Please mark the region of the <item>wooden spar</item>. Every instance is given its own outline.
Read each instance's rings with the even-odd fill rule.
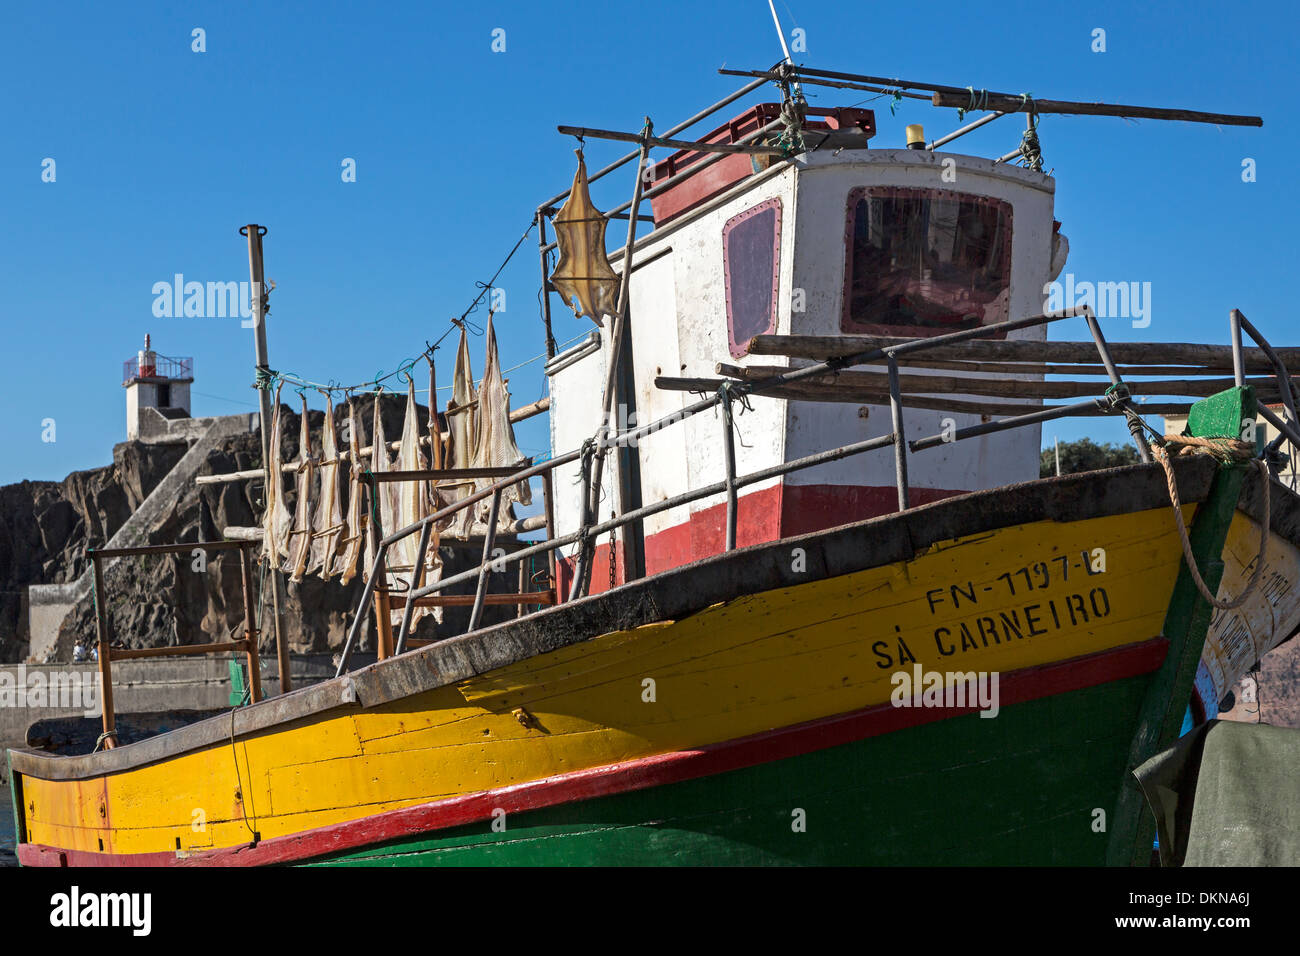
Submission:
[[[176,656],[187,656],[214,653],[237,652],[247,651],[247,641],[242,639],[237,641],[217,642],[205,644],[180,645],[133,649],[117,648],[113,650],[113,657],[118,660]]]
[[[932,359],[1075,363],[1097,363],[1097,347],[1091,342],[1035,341],[978,339],[951,345],[940,345],[924,351],[922,364]],[[822,360],[917,341],[910,338],[858,335],[758,335],[751,340],[748,351],[752,355],[775,355]],[[1186,343],[1135,343],[1113,342],[1107,344],[1112,360],[1118,364],[1147,364],[1188,365],[1231,371],[1233,367],[1232,347]],[[1246,372],[1272,373],[1275,368],[1261,349],[1242,349]],[[1273,349],[1288,367],[1300,370],[1300,347]]]
[[[901,357],[897,363],[900,367],[965,372],[973,374],[1018,375],[1053,375],[1108,376],[1109,372],[1104,365],[1091,365],[1068,363],[1018,362],[994,362],[941,360]],[[1126,378],[1133,376],[1223,376],[1234,371],[1231,367],[1216,365],[1208,366],[1154,365],[1118,365],[1117,370]],[[885,364],[882,358],[862,365]],[[1265,372],[1269,370],[1261,368],[1255,371]]]
[[[913,98],[925,98],[908,90],[924,90],[932,93],[930,100],[934,106],[999,111],[1091,115],[1197,122],[1210,124],[1261,127],[1263,123],[1261,117],[1141,106],[1039,99],[1010,94],[891,78],[792,66],[778,71],[746,71],[718,70],[722,74],[794,80],[808,84],[894,93]],[[870,84],[861,87],[851,84]]]
[[[535,604],[550,605],[557,603],[554,589],[549,590],[517,593],[484,594],[483,599],[484,606],[502,606]],[[463,594],[459,595],[428,595],[414,599],[413,604],[417,607],[473,607],[476,598],[476,594]],[[389,600],[393,609],[405,608],[408,602],[404,595],[390,595]],[[408,645],[413,642],[408,638]]]
[[[514,536],[546,527],[546,516],[540,514],[499,522],[498,536]],[[250,527],[228,526],[222,529],[223,536],[227,539],[235,541],[261,541],[265,533],[261,527]]]
[[[795,382],[763,392],[762,396],[812,402],[889,406],[888,385],[882,390],[874,386],[867,387]],[[1040,412],[1053,406],[1048,405],[993,401],[975,402],[959,399],[911,395],[904,388],[904,407],[1000,417]],[[666,390],[711,393],[728,380],[722,378],[672,377],[660,376],[655,379],[656,387]],[[1134,407],[1144,414],[1171,415],[1186,415],[1191,403],[1143,403]],[[1089,394],[1099,396],[1104,389],[1099,383]]]
[[[561,125],[556,127],[559,133],[566,135],[639,143],[643,142],[650,146],[715,153],[735,153],[755,155],[785,155],[785,150],[777,147],[756,146],[681,140],[668,138],[642,136],[642,134]]]
[[[806,82],[820,86],[842,89],[860,90],[870,92],[892,94],[896,92],[903,97],[921,100],[930,100],[929,95],[910,92],[892,87],[887,88],[877,85],[869,85],[858,82],[808,78]],[[741,77],[753,77],[778,81],[784,78],[780,71],[752,71],[719,69],[718,74]]]
[[[1042,114],[1086,115],[1193,122],[1220,125],[1262,127],[1262,118],[1255,116],[1213,113],[1190,110],[1115,104],[1051,100],[1023,97],[1019,95],[979,91],[973,94],[979,108],[1007,113],[1016,112],[1031,112]],[[970,108],[973,95],[968,91],[956,92],[934,91],[931,102],[938,107]]]
[[[1024,380],[907,374],[898,376],[903,393],[934,394],[961,394],[1010,398],[1073,398],[1098,396],[1105,389],[1101,383],[1088,382]],[[1181,395],[1206,397],[1234,386],[1232,378],[1218,379],[1170,379],[1127,383],[1134,394],[1163,395]],[[888,379],[884,373],[872,371],[842,371],[815,376],[801,381],[810,384],[858,388],[875,393],[888,393]],[[757,366],[741,367],[718,362],[717,373],[752,382],[764,381],[790,369],[777,366]],[[1270,377],[1246,380],[1261,394],[1277,390],[1276,381]]]

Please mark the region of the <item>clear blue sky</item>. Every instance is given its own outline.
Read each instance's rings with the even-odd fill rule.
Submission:
[[[105,465],[125,430],[121,367],[148,331],[163,354],[195,356],[195,415],[253,411],[251,332],[234,319],[154,318],[152,286],[179,273],[198,281],[247,280],[246,251],[236,229],[250,220],[267,225],[267,273],[278,283],[268,324],[272,366],[316,380],[363,381],[418,352],[462,312],[523,231],[537,202],[565,188],[573,170],[572,141],[554,132],[557,122],[638,130],[646,113],[663,129],[740,85],[715,69],[768,67],[780,54],[765,0],[635,3],[584,0],[561,3],[131,3],[5,4],[0,19],[4,144],[0,151],[0,318],[5,333],[7,414],[0,416],[0,482],[61,478],[72,470]],[[1226,341],[1226,315],[1238,306],[1278,343],[1291,343],[1291,266],[1297,259],[1293,89],[1296,13],[1289,4],[968,3],[860,4],[791,0],[777,4],[786,28],[806,31],[805,65],[1069,99],[1100,100],[1261,114],[1263,130],[1049,115],[1040,125],[1044,156],[1058,179],[1057,214],[1073,246],[1068,269],[1081,278],[1152,282],[1153,322],[1142,332],[1117,319],[1106,326],[1111,338]],[[536,248],[531,238],[499,281],[509,298],[497,325],[507,368],[541,353]],[[956,127],[955,113],[905,101],[896,117],[878,101],[879,146],[901,144],[905,122],[923,122],[931,136]],[[996,123],[963,141],[967,152],[994,156],[1015,147],[1019,129]],[[1092,421],[1046,426],[1043,436],[1124,438],[1122,425]],[[545,387],[540,364],[510,374],[516,405],[538,398]],[[556,335],[562,342],[590,329],[556,302]],[[623,200],[631,186],[623,175],[594,193],[602,208]],[[520,444],[533,454],[546,449],[546,434],[536,420],[520,429]],[[588,143],[593,169],[618,154],[621,145]],[[822,90],[815,103],[846,106],[867,95]],[[1257,160],[1258,182],[1241,182],[1242,158]],[[341,183],[340,162],[354,157],[358,182]],[[1105,28],[1107,52],[1091,52],[1092,30]],[[57,182],[40,181],[44,158],[56,160]],[[191,52],[194,27],[206,30],[206,53]],[[505,29],[506,52],[491,51],[493,29]],[[441,350],[440,373],[449,382],[452,349]],[[46,418],[56,420],[56,442],[41,441]]]

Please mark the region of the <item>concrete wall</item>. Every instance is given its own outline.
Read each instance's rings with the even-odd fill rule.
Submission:
[[[128,440],[136,440],[144,433],[151,418],[150,410],[159,408],[159,384],[168,384],[170,393],[166,407],[181,410],[188,416],[191,410],[190,385],[189,381],[153,382],[141,382],[130,382],[126,386],[126,423]]]
[[[256,419],[252,414],[190,419],[167,420],[154,409],[145,409],[157,421],[146,441],[176,441],[179,437],[196,439],[183,457],[155,488],[107,544],[108,548],[131,547],[147,543],[147,536],[174,504],[205,461],[209,452],[223,439],[255,427]],[[31,585],[28,589],[28,620],[31,660],[40,661],[57,640],[59,628],[74,606],[90,592],[92,574],[89,568],[75,582],[55,585]]]
[[[171,710],[228,709],[230,688],[229,654],[191,658],[164,658],[122,661],[113,664],[114,709],[116,713],[154,713]],[[37,682],[49,688],[51,679],[77,683],[95,681],[98,675],[97,663],[57,664],[0,665],[0,693],[19,684],[29,687]],[[86,706],[32,706],[0,705],[0,748],[25,745],[27,727],[39,720],[86,715]],[[290,659],[294,688],[333,678],[335,667],[329,655],[296,655]],[[278,663],[272,655],[261,659],[263,694],[268,697],[279,693]],[[93,703],[92,714],[101,715],[97,688],[92,698],[67,701]],[[371,657],[354,655],[353,668],[373,661]]]

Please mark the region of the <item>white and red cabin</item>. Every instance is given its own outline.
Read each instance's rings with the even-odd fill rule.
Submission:
[[[747,345],[756,334],[930,336],[1043,312],[1045,286],[1062,270],[1065,251],[1053,216],[1054,179],[1039,172],[971,156],[920,149],[811,150],[792,161],[765,165],[749,155],[735,155],[654,197],[655,229],[635,243],[630,290],[630,364],[634,385],[617,424],[646,424],[697,400],[697,395],[655,387],[657,376],[714,378],[716,364],[789,366],[788,358],[747,355]],[[886,450],[858,455],[741,489],[738,508],[738,547],[800,534],[898,510],[894,456]],[[892,431],[889,407],[757,397],[736,419],[737,473],[746,473]],[[725,478],[720,418],[707,411],[642,439],[630,454],[608,456],[598,521],[614,513],[620,482],[632,491],[623,509],[664,499]],[[1038,477],[1041,429],[1031,426],[949,444],[910,457],[909,468],[911,505]],[[549,362],[551,449],[556,455],[578,447],[598,430],[612,322]],[[725,500],[719,495],[645,519],[642,538],[644,572],[650,575],[724,550]],[[556,472],[556,534],[575,532],[581,521],[577,463]],[[905,408],[903,425],[910,439],[976,423],[980,415]],[[725,141],[759,125],[776,106],[766,103],[704,138]],[[868,110],[827,111],[829,128],[852,126],[875,132]],[[590,591],[608,588],[609,536],[596,547]],[[656,186],[701,157],[686,152],[656,166]],[[1009,338],[1043,339],[1045,326],[1014,331]],[[572,549],[560,562],[562,590],[572,561]],[[625,579],[622,536],[615,580]],[[996,399],[950,396],[990,404]]]

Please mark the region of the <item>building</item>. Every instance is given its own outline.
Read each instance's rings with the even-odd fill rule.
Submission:
[[[174,358],[160,355],[152,350],[150,336],[146,334],[144,348],[124,363],[123,382],[127,397],[127,440],[136,440],[155,431],[169,420],[190,417],[190,386],[193,381],[193,361],[192,357]]]

